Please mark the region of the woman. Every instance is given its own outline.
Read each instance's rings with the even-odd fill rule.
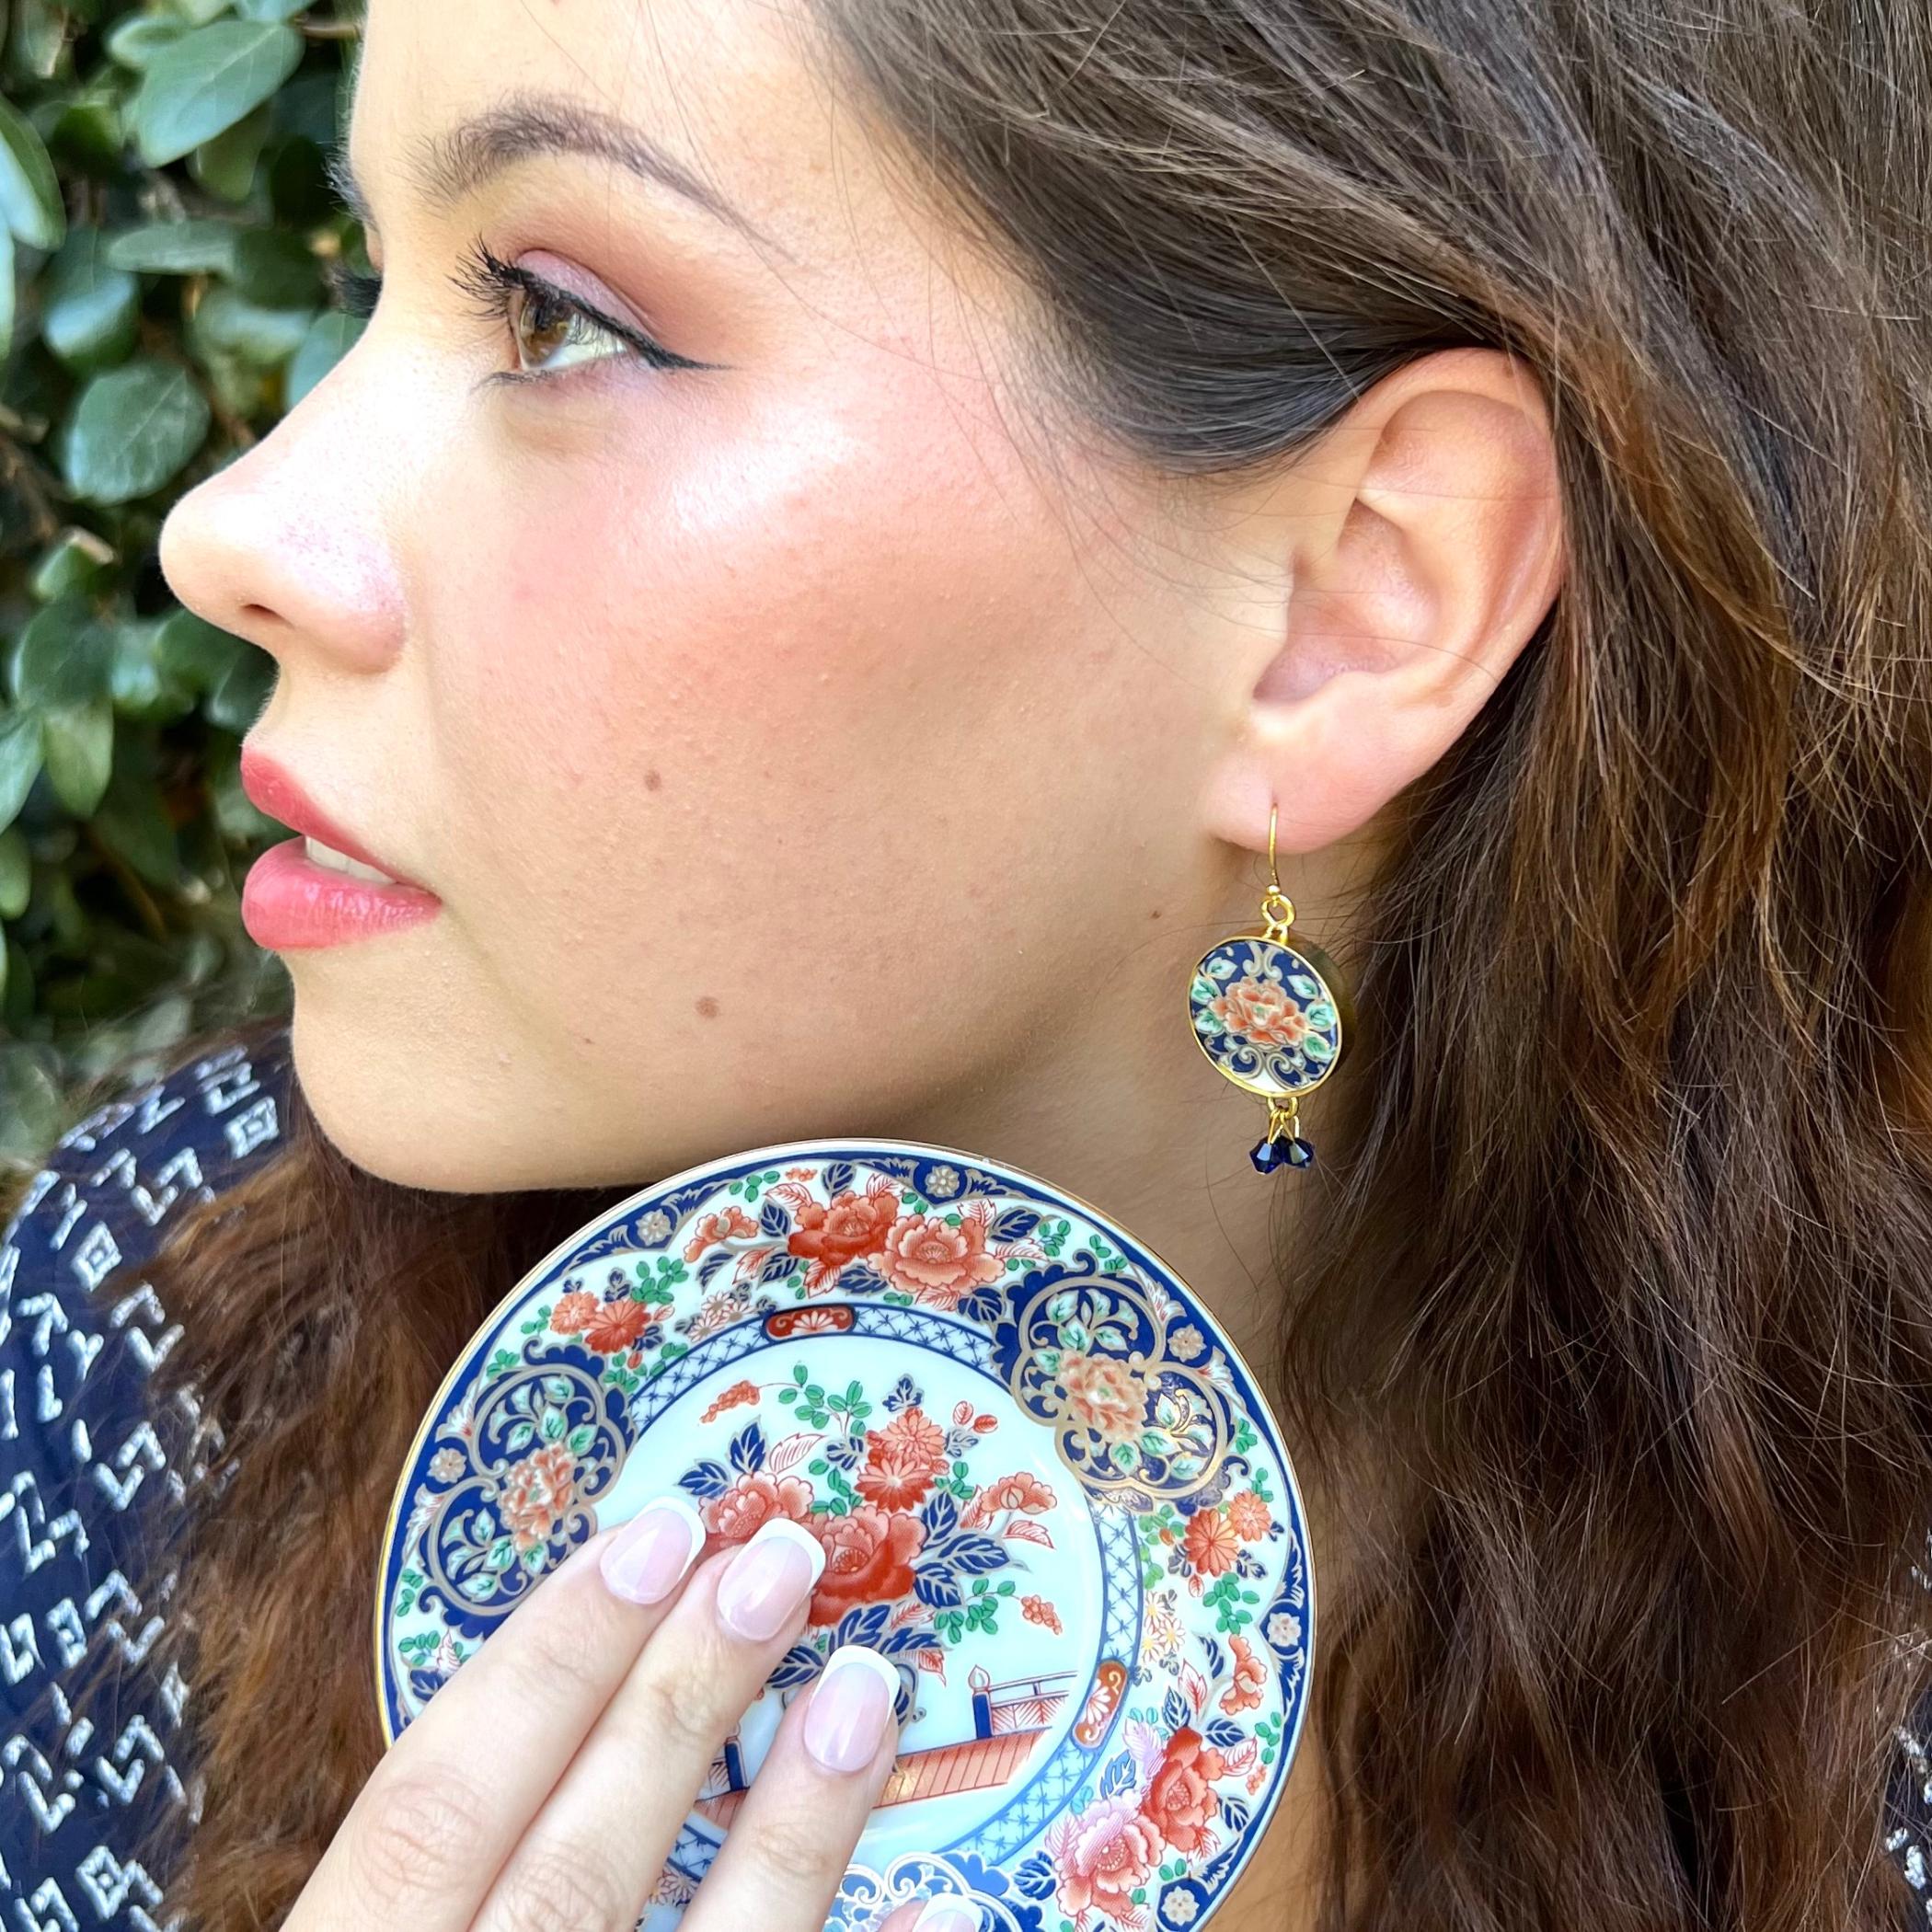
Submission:
[[[1880,1928],[1914,1912],[1917,1559],[1932,1513],[1932,1176],[1926,1160],[1931,799],[1924,272],[1932,36],[1918,8],[1358,0],[583,0],[543,8],[373,0],[345,156],[384,293],[350,356],[269,438],[177,505],[160,555],[181,600],[276,656],[281,678],[248,747],[257,800],[405,882],[372,928],[318,930],[251,886],[249,925],[293,982],[285,1080],[272,1027],[206,1042],[135,1110],[98,1112],[41,1176],[13,1266],[70,1329],[164,1356],[139,1394],[167,1429],[143,1518],[186,1539],[147,1667],[180,1703],[202,1801],[163,1808],[141,1876],[206,1926],[619,1925],[640,1903],[704,1733],[728,1726],[777,1639],[728,1635],[716,1599],[731,1553],[659,1544],[651,1604],[574,1558],[381,1760],[361,1631],[388,1489],[440,1374],[497,1294],[615,1194],[716,1154],[807,1133],[866,1131],[983,1150],[1092,1199],[1175,1263],[1270,1379],[1306,1493],[1325,1620],[1311,1720],[1265,1842],[1223,1907],[1222,1928]],[[1318,1165],[1270,1179],[1248,1163],[1253,1110],[1203,1068],[1175,1014],[1202,946],[1249,917],[1272,820],[1297,921],[1344,964],[1360,1019],[1345,1064],[1309,1103]],[[801,1698],[690,1925],[816,1926],[892,1746],[853,1719],[839,1767],[814,1752]],[[210,1151],[153,1256],[77,1287],[55,1241],[166,1141],[164,1093]],[[9,1345],[56,1406],[105,1384],[20,1318]],[[90,1590],[132,1519],[92,1483],[47,1563],[94,1538]],[[558,1695],[517,1700],[561,1624],[594,1630]],[[217,1133],[241,1075],[279,1100],[272,1144]],[[75,1625],[146,1628],[110,1595]],[[39,1741],[56,1809],[66,1731]],[[616,1765],[615,1798],[565,1767]],[[702,1699],[668,1688],[725,1658]]]

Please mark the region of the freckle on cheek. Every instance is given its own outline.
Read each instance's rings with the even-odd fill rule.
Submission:
[[[711,1018],[718,1017],[719,1010],[719,1001],[712,995],[702,995],[696,1002],[697,1013],[702,1017]]]

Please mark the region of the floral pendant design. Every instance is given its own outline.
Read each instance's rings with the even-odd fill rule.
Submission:
[[[1284,927],[1265,933],[1241,935],[1220,941],[1199,960],[1189,989],[1189,1018],[1197,1042],[1225,1079],[1269,1100],[1269,1131],[1249,1155],[1256,1168],[1265,1174],[1283,1166],[1305,1167],[1313,1162],[1314,1149],[1296,1131],[1299,1097],[1328,1077],[1340,1055],[1346,1019],[1331,983],[1333,970],[1314,948],[1287,944]]]

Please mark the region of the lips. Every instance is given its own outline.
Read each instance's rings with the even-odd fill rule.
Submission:
[[[240,778],[244,792],[260,811],[305,835],[313,837],[350,857],[382,871],[399,884],[419,885],[333,819],[310,798],[292,774],[262,752],[244,742],[240,759]]]

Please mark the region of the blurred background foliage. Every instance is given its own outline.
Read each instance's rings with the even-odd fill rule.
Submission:
[[[332,299],[331,264],[370,271],[360,229],[329,189],[326,158],[346,128],[360,0],[0,0],[0,1163],[35,1159],[67,1121],[75,1087],[111,1075],[145,1079],[178,1042],[253,1012],[287,1009],[287,976],[239,924],[239,883],[258,853],[288,833],[248,803],[237,782],[238,743],[266,705],[275,671],[266,652],[193,616],[172,599],[155,558],[159,526],[175,498],[246,450],[328,371],[363,327]]]

